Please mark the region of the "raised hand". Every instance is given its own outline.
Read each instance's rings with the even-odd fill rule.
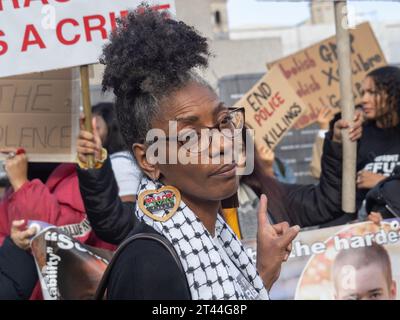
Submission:
[[[260,202],[258,212],[257,250],[257,269],[262,279],[267,290],[270,290],[273,284],[279,277],[282,262],[286,261],[288,259],[291,249],[292,242],[298,234],[300,227],[296,225],[296,226],[289,227],[288,223],[284,222],[275,225],[271,225],[267,217],[267,197],[263,194],[260,198]]]
[[[317,122],[320,128],[321,129],[325,130],[329,129],[329,124],[332,119],[333,119],[334,113],[333,109],[330,107],[322,107],[319,111],[317,119]]]
[[[88,156],[93,155],[96,160],[101,160],[101,155],[102,143],[99,134],[97,130],[96,120],[94,117],[92,120],[93,133],[85,130],[84,123],[84,117],[85,116],[81,115],[80,120],[80,130],[77,142],[77,154],[80,161],[84,163],[88,163]]]
[[[0,153],[7,154],[8,156],[4,162],[3,168],[7,174],[9,181],[15,192],[19,190],[28,180],[28,160],[27,156],[24,151],[20,153],[19,151],[24,149],[18,148],[0,148]]]
[[[352,142],[353,142],[361,138],[362,134],[362,130],[363,116],[362,111],[356,109],[355,114],[352,125],[343,119],[341,119],[335,122],[333,132],[333,141],[338,143],[342,143],[342,130],[347,129],[349,129],[349,137]]]

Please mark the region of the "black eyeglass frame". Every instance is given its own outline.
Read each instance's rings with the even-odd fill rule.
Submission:
[[[237,129],[237,134],[231,135],[233,136],[228,136],[224,135],[224,131],[220,129],[220,123],[212,127],[205,126],[200,129],[207,129],[212,130],[216,129],[222,133],[225,137],[233,139],[234,138],[242,134],[243,130],[244,128],[245,130],[245,108],[243,107],[232,107],[228,108],[229,112],[227,113],[231,114],[239,111],[242,115],[242,124],[241,128],[235,129],[234,128],[235,132]],[[167,141],[174,140],[181,143],[183,142],[179,140],[179,135],[171,137],[171,136],[164,137],[161,139]],[[149,145],[153,144],[154,143],[159,140],[147,141],[144,140],[143,143]],[[210,134],[209,137],[208,148],[211,144],[212,138],[212,134]],[[191,150],[189,149],[186,150],[192,153],[200,153],[204,151],[205,150],[200,150],[193,152],[189,151]],[[182,146],[186,144],[182,144],[181,146]]]

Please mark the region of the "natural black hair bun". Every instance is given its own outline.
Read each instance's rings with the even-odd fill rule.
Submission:
[[[106,66],[103,78],[103,90],[112,89],[117,97],[122,96],[133,98],[138,95],[149,94],[153,96],[157,96],[179,86],[188,77],[192,69],[198,67],[207,67],[209,54],[207,40],[196,32],[192,27],[169,18],[169,13],[152,10],[148,5],[143,5],[138,9],[131,12],[124,18],[118,20],[117,28],[111,35],[109,44],[105,46],[100,62]]]

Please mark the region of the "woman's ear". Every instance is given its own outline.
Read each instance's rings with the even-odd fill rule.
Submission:
[[[160,176],[160,171],[157,163],[153,163],[152,164],[151,159],[147,159],[146,153],[147,149],[145,145],[144,144],[134,143],[132,147],[132,150],[135,156],[137,162],[142,171],[150,178],[153,180],[158,180]]]

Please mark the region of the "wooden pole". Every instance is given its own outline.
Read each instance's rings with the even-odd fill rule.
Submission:
[[[91,106],[90,95],[89,74],[88,65],[82,65],[84,66],[80,66],[81,88],[82,92],[82,100],[84,112],[85,120],[85,130],[91,132],[93,132],[92,123],[92,117]],[[90,168],[94,168],[94,157],[89,155],[88,160],[88,167]]]
[[[354,115],[354,104],[352,88],[352,76],[350,42],[347,17],[344,11],[346,8],[346,0],[339,0],[334,1],[336,33],[337,51],[339,70],[340,94],[341,98],[340,102],[341,106],[342,118],[349,123],[353,123]],[[356,143],[350,141],[347,129],[342,131],[342,145],[343,151],[342,174],[342,210],[347,213],[355,213],[356,209],[356,162],[357,152]]]

